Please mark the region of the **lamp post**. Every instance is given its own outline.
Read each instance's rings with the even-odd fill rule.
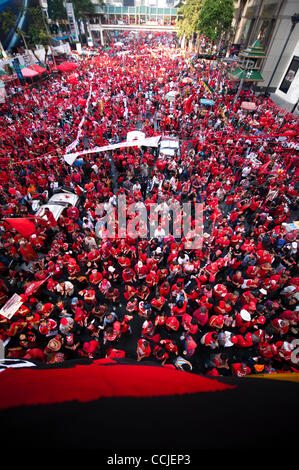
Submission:
[[[282,57],[287,45],[291,35],[296,25],[299,21],[299,14],[295,14],[291,17],[292,25],[288,35],[278,60],[272,73],[271,77],[264,93],[264,95],[265,97],[268,93],[269,88],[272,82],[272,81],[277,69]]]

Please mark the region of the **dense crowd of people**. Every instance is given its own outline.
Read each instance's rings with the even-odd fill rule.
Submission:
[[[236,375],[298,371],[296,359],[296,340],[298,336],[298,230],[289,224],[297,220],[298,182],[298,118],[276,107],[272,101],[245,87],[235,101],[236,83],[229,80],[225,66],[188,55],[177,47],[171,34],[138,34],[122,33],[105,48],[95,47],[79,61],[75,72],[50,76],[46,81],[16,90],[0,108],[1,144],[0,202],[1,206],[0,265],[0,309],[17,292],[24,302],[11,319],[0,314],[0,338],[4,342],[6,358],[24,358],[50,364],[71,359],[126,358],[147,361],[211,376]],[[126,196],[127,203],[143,203],[148,210],[148,223],[158,225],[153,237],[106,233],[103,223],[121,195]],[[148,136],[172,136],[181,143],[172,158],[161,157],[157,147],[130,147],[80,156],[71,165],[64,160],[67,146],[77,152],[124,141],[128,132],[138,129]],[[187,202],[202,204],[203,230],[197,225],[194,213],[190,216],[190,226],[203,236],[199,247],[189,248],[191,235],[183,233],[178,238],[166,232],[166,222],[177,227],[179,221],[170,216],[169,207]],[[33,208],[35,202],[45,203],[61,187],[70,188],[80,198],[77,207],[69,205],[57,221],[49,209],[43,219],[36,218]],[[6,223],[9,218],[27,219],[35,223],[35,232],[26,237]],[[241,105],[243,101],[255,103],[255,111],[246,111]],[[149,211],[150,204],[157,204],[163,217]],[[170,91],[175,93],[174,101],[166,98]],[[201,99],[213,100],[213,104],[203,105]],[[128,215],[128,223],[133,223],[133,215]]]

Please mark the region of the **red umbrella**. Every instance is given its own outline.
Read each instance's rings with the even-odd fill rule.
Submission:
[[[78,65],[76,63],[70,62],[65,62],[57,66],[57,70],[61,71],[62,72],[69,72],[74,70],[78,68]]]

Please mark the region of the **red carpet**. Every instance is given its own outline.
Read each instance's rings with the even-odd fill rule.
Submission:
[[[216,380],[203,377],[197,375],[161,367],[151,367],[139,365],[108,365],[106,361],[104,366],[96,362],[90,365],[79,365],[70,369],[24,369],[18,370],[8,369],[0,374],[0,410],[23,405],[52,404],[72,401],[87,402],[104,397],[147,397],[191,394],[201,392],[212,392],[232,389],[237,387],[221,383]]]

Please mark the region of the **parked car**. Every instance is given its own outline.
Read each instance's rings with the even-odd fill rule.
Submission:
[[[54,193],[47,202],[47,203],[41,206],[37,211],[36,215],[42,218],[47,207],[53,214],[55,220],[57,220],[70,203],[73,207],[78,206],[80,199],[70,188],[66,189],[62,188],[58,188]]]
[[[160,143],[159,154],[159,158],[162,159],[172,157],[176,152],[179,156],[180,148],[179,139],[166,136],[165,137],[161,139]]]

